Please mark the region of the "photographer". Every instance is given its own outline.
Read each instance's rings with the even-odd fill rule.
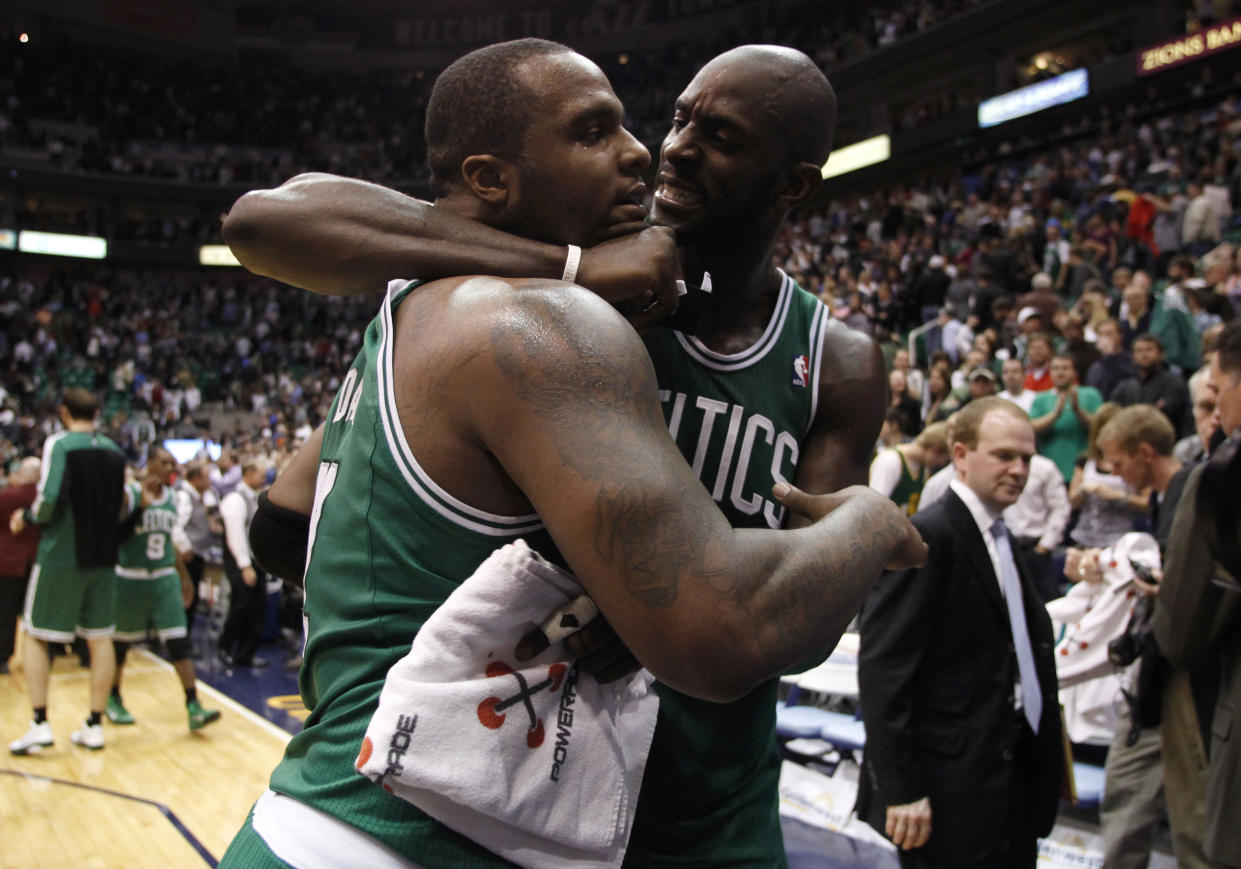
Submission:
[[[1219,696],[1207,718],[1199,701],[1200,726],[1209,724],[1209,762],[1204,790],[1196,792],[1199,805],[1205,800],[1204,852],[1220,866],[1241,867],[1241,827],[1236,823],[1237,807],[1241,802],[1241,583],[1241,518],[1236,488],[1241,484],[1241,460],[1238,456],[1238,440],[1241,436],[1241,321],[1235,321],[1222,331],[1209,368],[1208,389],[1217,398],[1220,430],[1232,436],[1212,452],[1209,461],[1196,467],[1187,479],[1183,500],[1171,529],[1167,558],[1167,575],[1159,593],[1153,625],[1161,649],[1171,661],[1196,676],[1214,669],[1218,677],[1211,686]],[[1165,750],[1174,753],[1174,734],[1165,733]],[[1176,711],[1183,713],[1187,705],[1194,706],[1181,701]],[[1166,717],[1171,711],[1167,697],[1164,708]],[[1200,691],[1192,699],[1200,701]]]
[[[1133,580],[1137,590],[1151,599],[1133,607],[1138,616],[1110,650],[1130,659],[1135,653],[1141,660],[1127,709],[1122,714],[1107,758],[1105,793],[1100,815],[1107,867],[1146,867],[1155,830],[1161,818],[1165,773],[1160,730],[1163,693],[1171,683],[1177,691],[1186,687],[1159,653],[1143,613],[1149,613],[1158,587],[1153,577]],[[1176,435],[1165,415],[1151,405],[1139,404],[1118,412],[1099,433],[1099,443],[1104,459],[1133,491],[1150,489],[1153,526],[1161,549],[1165,550],[1187,473],[1172,455]],[[1204,770],[1190,762],[1175,768],[1167,798],[1177,862],[1182,867],[1211,866],[1202,852],[1202,797],[1205,792]],[[1187,729],[1182,723],[1193,713],[1192,704],[1171,723],[1182,741],[1198,741],[1196,716]]]

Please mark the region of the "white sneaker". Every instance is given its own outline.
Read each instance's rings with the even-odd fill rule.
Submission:
[[[10,752],[15,755],[39,754],[43,748],[52,746],[54,740],[53,733],[49,722],[45,721],[41,723],[32,723],[30,728],[24,736],[10,743],[9,748]]]
[[[73,743],[93,750],[98,750],[104,748],[104,737],[102,724],[90,725],[84,723],[82,729],[72,732],[70,738]]]

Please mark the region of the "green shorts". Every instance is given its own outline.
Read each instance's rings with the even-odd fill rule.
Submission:
[[[43,567],[37,564],[33,567],[29,581],[24,618],[25,630],[31,637],[50,642],[72,642],[76,634],[89,639],[113,636],[116,619],[116,579],[113,567],[85,569],[62,567]]]
[[[251,812],[244,824],[232,841],[218,864],[221,869],[232,867],[236,869],[293,869],[289,865],[276,856],[253,827],[253,812]]]
[[[164,640],[186,636],[187,632],[180,577],[176,573],[151,579],[136,579],[117,576],[115,639],[130,642],[143,640],[151,630]]]

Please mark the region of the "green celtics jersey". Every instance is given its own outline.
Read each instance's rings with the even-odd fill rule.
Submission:
[[[927,470],[925,465],[921,466],[919,472],[916,477],[911,473],[904,453],[897,449],[901,467],[901,474],[897,484],[890,497],[892,501],[905,510],[907,515],[912,516],[917,512],[921,492],[926,482]]]
[[[830,314],[820,302],[784,276],[769,326],[753,346],[732,356],[715,353],[697,339],[671,330],[656,330],[645,339],[656,370],[665,416],[678,447],[729,520],[737,527],[780,527],[785,513],[770,495],[775,481],[794,479],[803,440],[816,413],[823,336]],[[783,840],[776,808],[780,762],[774,724],[778,681],[772,680],[732,704],[714,704],[691,698],[657,684],[662,703],[641,792],[627,861],[636,866],[784,865]]]
[[[159,498],[145,508],[132,536],[120,545],[117,564],[117,576],[134,579],[147,579],[176,574],[176,553],[172,537],[178,518],[177,505],[171,488],[165,486]],[[141,503],[141,486],[135,482],[126,486],[127,503],[135,510]]]
[[[116,560],[116,525],[121,519],[124,478],[124,458],[120,448],[107,437],[97,432],[62,431],[47,438],[44,444],[41,472],[36,498],[30,510],[41,531],[36,563],[44,567],[112,567]]]
[[[353,767],[389,668],[409,652],[412,639],[429,616],[496,548],[520,538],[548,559],[560,559],[537,515],[498,516],[471,506],[448,494],[422,469],[405,438],[398,416],[393,381],[392,329],[397,307],[415,284],[394,284],[377,317],[366,330],[363,347],[340,387],[325,424],[311,525],[305,584],[306,645],[300,679],[301,696],[311,712],[303,731],[292,739],[270,782],[272,789],[316,807],[365,832],[422,867],[488,867],[509,865],[359,774]]]

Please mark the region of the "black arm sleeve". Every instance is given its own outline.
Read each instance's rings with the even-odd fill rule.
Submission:
[[[309,517],[296,511],[273,504],[265,491],[259,495],[257,508],[249,529],[249,541],[253,558],[265,571],[297,586],[302,586],[306,563],[309,528]]]
[[[126,542],[136,531],[138,525],[141,520],[145,510],[145,507],[139,504],[126,519],[119,523],[117,536],[120,543]]]

